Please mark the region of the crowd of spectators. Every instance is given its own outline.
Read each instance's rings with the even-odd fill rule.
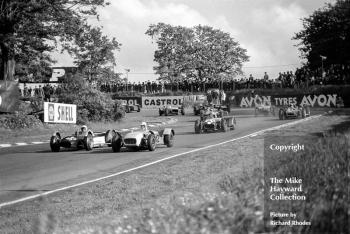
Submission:
[[[142,93],[146,94],[159,93],[163,93],[169,91],[198,92],[205,92],[209,89],[216,88],[226,91],[230,91],[244,89],[262,89],[285,88],[307,88],[314,85],[343,84],[350,84],[350,65],[333,65],[326,69],[319,68],[312,71],[306,68],[299,68],[294,72],[292,71],[280,72],[278,76],[271,79],[266,72],[259,78],[255,78],[251,74],[247,77],[243,77],[239,79],[218,81],[219,80],[207,80],[199,82],[189,80],[170,82],[157,81],[137,82],[132,82],[99,83],[93,84],[102,91],[107,93],[128,92]],[[22,96],[36,96],[41,97],[46,100],[49,100],[52,95],[59,95],[67,84],[60,84],[56,86],[51,86],[47,84],[46,85],[30,88],[25,87],[22,91]]]

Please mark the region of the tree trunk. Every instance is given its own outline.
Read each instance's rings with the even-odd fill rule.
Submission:
[[[0,70],[0,80],[14,80],[15,66],[15,62],[14,58],[10,58],[8,49],[5,44],[1,44],[0,47],[1,51]]]

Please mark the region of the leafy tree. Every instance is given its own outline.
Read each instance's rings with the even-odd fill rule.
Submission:
[[[92,27],[88,24],[84,24],[82,28],[78,30],[74,38],[73,45],[66,43],[64,47],[66,48],[71,55],[73,55],[76,61],[75,62],[78,66],[85,74],[89,81],[98,80],[102,79],[105,77],[115,78],[114,74],[111,67],[115,66],[115,60],[114,51],[120,49],[121,44],[118,43],[115,38],[110,39],[102,34],[101,28],[97,27]]]
[[[350,2],[349,0],[338,0],[334,5],[330,4],[326,4],[324,7],[315,11],[308,17],[302,19],[304,29],[294,35],[293,40],[301,40],[298,45],[301,52],[301,57],[307,59],[310,68],[314,68],[321,67],[322,59],[321,55],[327,57],[324,61],[324,66],[328,66],[331,64],[350,64]]]
[[[240,47],[238,42],[235,41],[229,34],[208,26],[203,26],[199,25],[192,28],[188,28],[180,26],[174,26],[162,23],[154,24],[150,25],[146,33],[156,41],[158,48],[155,52],[154,59],[159,65],[153,68],[160,75],[160,79],[172,81],[186,78],[201,81],[208,79],[220,79],[223,77],[233,77],[238,74],[243,73],[241,69],[244,62],[248,61],[248,57],[246,54],[246,50]]]
[[[82,27],[82,22],[85,16],[97,16],[96,10],[98,6],[106,6],[105,0],[57,0],[53,1],[49,0],[0,0],[0,53],[1,57],[0,62],[0,80],[8,79],[12,81],[15,68],[16,62],[21,60],[24,56],[28,61],[40,57],[46,51],[50,51],[54,50],[57,44],[58,40],[67,41],[71,41],[76,34],[76,30]]]

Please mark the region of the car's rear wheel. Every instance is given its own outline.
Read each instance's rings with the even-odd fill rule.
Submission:
[[[125,109],[126,114],[127,113],[130,113],[130,107],[127,106]]]
[[[202,133],[203,131],[202,126],[202,122],[200,120],[196,120],[195,125],[195,133],[198,134]]]
[[[113,152],[120,152],[120,150],[122,146],[122,139],[120,135],[119,134],[115,134],[112,139],[112,148]]]
[[[152,134],[150,134],[147,139],[147,146],[149,151],[154,151],[156,147],[156,143],[155,136]]]
[[[305,118],[306,116],[306,112],[305,108],[302,108],[301,113],[301,118]]]
[[[167,109],[165,109],[165,116],[168,116],[169,114],[169,110]]]
[[[280,110],[279,113],[279,118],[280,120],[284,120],[285,118],[285,114],[283,110]]]
[[[84,137],[84,142],[83,140],[84,146],[84,147],[87,151],[91,151],[93,148],[93,137],[91,133],[88,134],[88,135]]]
[[[227,122],[223,119],[221,121],[221,127],[224,132],[227,132],[228,130]]]
[[[60,150],[60,143],[61,139],[59,135],[57,134],[53,136],[52,136],[50,140],[50,147],[52,152],[59,152]]]
[[[172,147],[174,143],[174,137],[173,133],[168,134],[164,135],[164,144],[168,147]]]

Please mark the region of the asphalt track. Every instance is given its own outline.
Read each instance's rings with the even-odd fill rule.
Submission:
[[[283,124],[294,120],[279,121],[277,117],[272,117],[236,116],[237,124],[235,130],[226,132],[205,133],[199,135],[194,133],[194,121],[199,118],[190,114],[183,116],[177,116],[178,121],[170,126],[175,130],[175,145],[171,149],[164,146],[158,146],[155,152],[143,151],[135,152],[129,151],[125,151],[118,153],[113,153],[111,148],[97,148],[92,151],[63,150],[57,153],[50,152],[49,144],[32,145],[6,148],[0,149],[0,203],[11,201],[43,192],[52,190],[89,180],[109,175],[154,161],[166,158],[167,156],[186,152],[191,150],[226,141],[230,139],[247,135],[257,131]],[[134,115],[153,116],[157,115],[158,111],[143,110],[139,113],[132,113],[129,115]]]

